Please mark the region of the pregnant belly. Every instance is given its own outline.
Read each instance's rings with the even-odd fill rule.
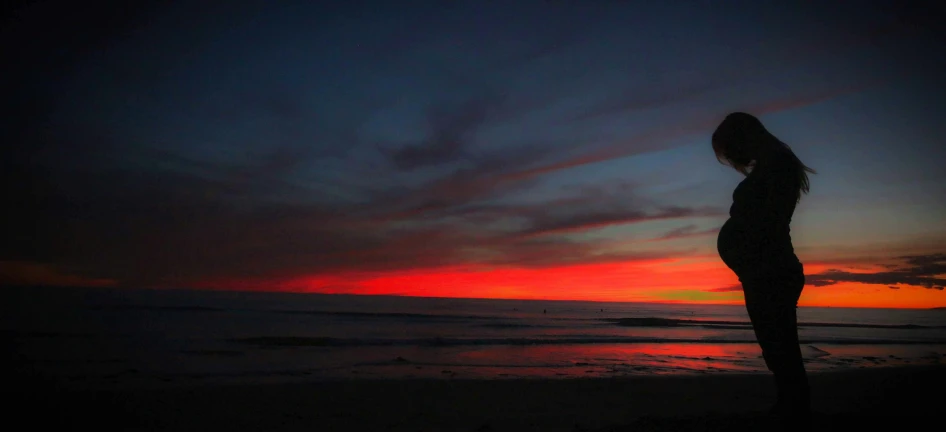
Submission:
[[[790,237],[784,239],[780,237],[772,239],[756,234],[743,222],[736,220],[730,219],[721,227],[717,241],[718,254],[728,267],[741,277],[762,274],[774,274],[797,273],[802,271],[802,265],[793,252]]]
[[[728,219],[721,228],[717,240],[717,249],[720,257],[729,268],[735,271],[740,267],[740,262],[745,261],[743,257],[748,251],[749,247],[745,238],[738,225],[732,219]]]

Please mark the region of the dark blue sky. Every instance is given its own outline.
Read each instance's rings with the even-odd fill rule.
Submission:
[[[715,162],[708,135],[727,112],[742,109],[756,114],[818,172],[793,224],[799,254],[812,259],[864,258],[865,251],[928,251],[944,245],[944,128],[942,6],[933,2],[669,2],[585,1],[275,2],[143,2],[131,6],[96,8],[96,3],[31,5],[7,13],[3,33],[6,57],[14,60],[5,85],[5,169],[14,210],[4,225],[6,270],[110,279],[129,285],[179,285],[224,278],[280,278],[348,271],[385,271],[473,264],[528,267],[714,254],[714,231],[722,222],[739,174]]]

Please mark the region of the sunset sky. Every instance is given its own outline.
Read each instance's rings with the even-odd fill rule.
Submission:
[[[716,254],[716,238],[741,175],[716,161],[708,137],[725,114],[738,110],[755,114],[816,173],[794,216],[791,236],[808,278],[801,306],[946,307],[946,120],[943,6],[935,2],[688,2],[535,0],[531,1],[401,1],[289,2],[142,2],[101,13],[89,9],[95,1],[26,6],[3,15],[3,59],[2,171],[5,200],[0,248],[0,281],[6,284],[293,291],[424,296],[726,303],[742,302],[738,281]]]

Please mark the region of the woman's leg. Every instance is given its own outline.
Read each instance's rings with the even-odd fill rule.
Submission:
[[[804,282],[803,277],[800,282],[796,276],[770,277],[742,281],[748,312],[767,367],[774,375],[778,390],[778,408],[796,411],[807,411],[809,407],[809,392],[807,376],[802,359],[798,337],[796,307]]]

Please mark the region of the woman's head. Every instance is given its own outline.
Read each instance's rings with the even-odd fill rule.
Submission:
[[[738,171],[744,174],[748,174],[750,168],[758,159],[763,150],[771,149],[771,143],[774,138],[756,117],[742,112],[735,112],[726,116],[714,132],[712,136],[712,145],[717,158],[720,162],[731,166]]]
[[[809,189],[809,181],[806,172],[816,173],[812,169],[804,165],[794,154],[788,145],[778,139],[765,128],[759,119],[750,114],[742,112],[733,112],[725,117],[713,133],[712,138],[712,146],[717,159],[722,163],[730,166],[744,175],[748,175],[750,171],[760,160],[770,156],[775,156],[779,150],[786,152],[795,166],[798,178],[798,193],[796,198],[800,200],[801,192],[807,193]]]

